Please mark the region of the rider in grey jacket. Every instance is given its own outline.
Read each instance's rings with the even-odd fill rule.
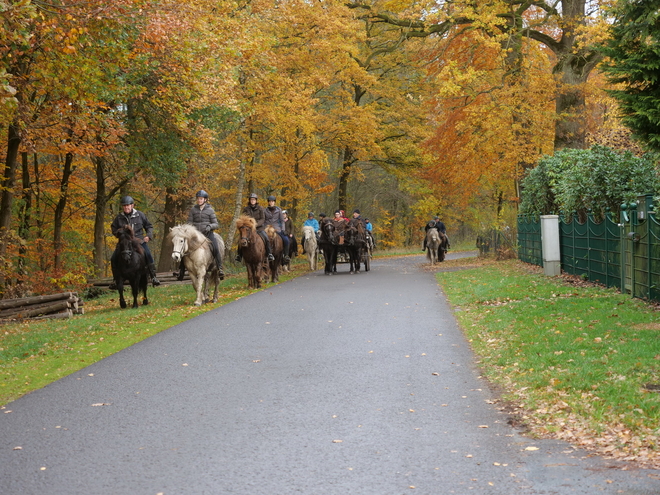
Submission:
[[[188,217],[188,223],[193,225],[211,241],[213,254],[215,259],[219,274],[220,280],[224,279],[224,274],[222,262],[222,254],[220,252],[216,237],[213,231],[219,228],[219,226],[215,212],[208,202],[209,196],[206,191],[201,190],[196,193],[196,198],[197,204],[191,208]]]

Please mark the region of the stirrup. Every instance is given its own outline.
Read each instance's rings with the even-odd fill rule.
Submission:
[[[267,257],[268,261],[274,261],[275,259],[274,255],[271,253],[269,253]]]
[[[157,277],[152,277],[152,286],[155,287],[161,285],[161,283],[158,279]]]

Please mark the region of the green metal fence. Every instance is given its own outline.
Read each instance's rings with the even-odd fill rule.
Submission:
[[[573,215],[568,218],[560,217],[560,242],[561,264],[562,270],[571,274],[582,276],[589,280],[601,283],[609,287],[621,287],[621,228],[608,213],[603,221],[596,222],[593,215],[589,214],[586,223],[579,223],[577,215]]]
[[[518,257],[523,261],[532,264],[543,266],[541,235],[541,228],[540,217],[534,217],[527,215],[519,215],[517,224],[518,248]]]
[[[561,217],[559,223],[561,270],[610,287],[615,287],[635,297],[660,301],[660,219],[657,212],[653,211],[653,195],[639,196],[637,202],[622,206],[619,223],[608,213],[603,221],[595,222],[593,215],[589,215],[586,222],[580,223],[576,215],[572,215],[568,218]],[[518,252],[520,260],[533,264],[543,266],[540,218],[535,219],[521,214],[518,218]]]

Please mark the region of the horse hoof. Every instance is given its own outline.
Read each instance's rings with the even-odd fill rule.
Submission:
[[[149,303],[148,299],[144,298],[142,302],[143,305],[148,305]]]
[[[120,307],[123,309],[125,309],[127,306],[126,302],[122,301],[120,301]]]
[[[202,305],[202,303],[196,302],[193,304],[198,307]]]

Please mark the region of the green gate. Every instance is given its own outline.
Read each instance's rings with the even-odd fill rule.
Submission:
[[[622,205],[621,216],[622,231],[621,236],[623,251],[622,277],[624,284],[622,291],[628,292],[634,297],[660,300],[660,223],[657,217],[657,213],[653,211],[652,195],[638,197],[638,202],[627,205]]]

